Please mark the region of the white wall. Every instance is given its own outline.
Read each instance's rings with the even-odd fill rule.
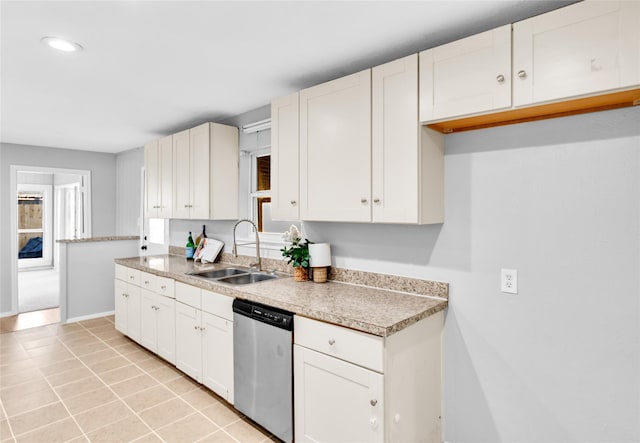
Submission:
[[[92,236],[107,236],[115,234],[116,192],[116,163],[114,154],[10,144],[6,143],[0,143],[0,313],[11,312],[11,268],[10,263],[13,258],[10,254],[10,206],[14,200],[10,195],[10,165],[16,165],[35,166],[68,169],[90,170],[92,181]]]
[[[446,137],[446,216],[444,225],[415,227],[354,224],[304,223],[310,240],[331,241],[338,266],[448,281],[450,285],[450,305],[446,316],[444,356],[444,438],[450,442],[521,442],[640,441],[640,107],[455,134]],[[499,292],[500,268],[518,269],[519,295],[510,295]]]
[[[141,169],[144,164],[144,153],[143,148],[137,148],[121,152],[116,155],[116,167],[117,171],[116,188],[117,201],[116,212],[116,234],[121,235],[140,235],[140,229],[139,222],[141,206]]]

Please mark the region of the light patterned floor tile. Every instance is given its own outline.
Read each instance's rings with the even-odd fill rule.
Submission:
[[[210,434],[220,429],[199,413],[195,413],[167,426],[161,428],[156,431],[163,440],[168,443],[174,443],[193,442]]]
[[[38,428],[69,417],[69,414],[60,401],[55,403],[51,404],[10,418],[10,423],[15,435],[20,435]]]
[[[131,396],[124,398],[124,400],[135,412],[139,412],[176,397],[173,393],[163,386],[159,385],[137,393]]]
[[[117,400],[110,403],[104,404],[86,412],[81,413],[74,416],[76,420],[84,432],[87,433],[134,415],[122,400]]]
[[[107,388],[101,388],[96,390],[90,391],[75,397],[64,400],[64,403],[72,414],[76,414],[84,412],[88,410],[112,401],[116,399],[115,395]]]
[[[17,443],[26,443],[45,442],[49,443],[64,442],[83,435],[81,431],[71,418],[68,418],[17,437]]]
[[[196,412],[192,407],[182,400],[178,398],[174,398],[166,402],[157,405],[144,411],[139,413],[139,416],[148,424],[151,429],[158,429],[168,424],[183,418]]]
[[[90,433],[87,436],[92,443],[101,443],[126,442],[134,440],[149,433],[150,429],[137,417],[132,415],[131,417],[115,422]]]
[[[150,388],[156,386],[161,385],[156,380],[145,374],[140,375],[131,379],[120,382],[110,386],[110,387],[115,393],[121,397],[126,397],[136,393]]]

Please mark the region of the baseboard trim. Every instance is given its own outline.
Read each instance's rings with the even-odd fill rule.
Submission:
[[[114,315],[115,311],[106,311],[108,312],[104,312],[82,316],[66,319],[68,320],[64,323],[73,323],[81,321],[94,319],[111,315]]]
[[[6,312],[0,313],[0,318],[11,316],[14,316],[18,314],[17,312],[9,311],[10,312]]]

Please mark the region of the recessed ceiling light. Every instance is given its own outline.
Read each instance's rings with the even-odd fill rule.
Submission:
[[[44,44],[58,50],[68,52],[80,51],[83,49],[82,46],[77,43],[58,37],[47,36],[42,38],[41,41]]]

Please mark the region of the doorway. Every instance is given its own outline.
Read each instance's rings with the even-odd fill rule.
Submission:
[[[12,312],[21,315],[47,310],[59,310],[60,295],[59,252],[58,240],[90,237],[90,171],[60,169],[56,168],[11,166],[11,188],[16,204],[12,205],[12,212],[11,216],[13,239],[11,243],[13,260],[12,265]]]

